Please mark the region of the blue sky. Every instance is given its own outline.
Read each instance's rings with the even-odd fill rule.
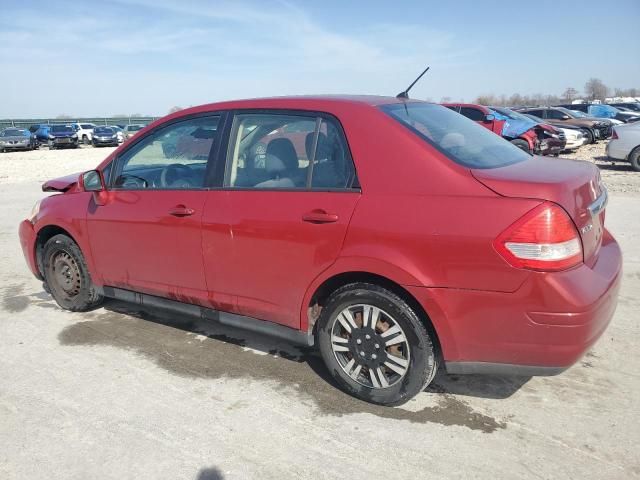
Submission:
[[[509,94],[560,93],[569,85],[581,90],[589,77],[601,78],[609,87],[640,87],[640,0],[592,1],[425,1],[361,1],[334,0],[298,1],[167,1],[161,0],[91,1],[1,1],[0,6],[0,89],[0,118],[69,115],[84,116],[132,113],[163,115],[174,105],[188,106],[226,99],[291,94],[330,93],[360,93],[396,95],[428,64],[432,69],[411,93],[413,97],[438,101],[443,97],[470,101],[481,93]]]

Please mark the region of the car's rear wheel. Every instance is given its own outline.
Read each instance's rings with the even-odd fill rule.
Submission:
[[[527,153],[531,153],[528,142],[524,140],[520,139],[513,139],[515,140],[511,140],[511,143]]]
[[[629,155],[629,160],[631,165],[634,170],[640,172],[640,146],[634,149]]]
[[[434,346],[425,326],[407,303],[393,292],[376,285],[364,283],[355,283],[344,286],[333,293],[324,306],[318,322],[317,340],[324,362],[335,380],[347,393],[368,402],[384,405],[399,405],[406,402],[425,388],[435,375],[437,364]]]
[[[46,242],[43,252],[44,277],[51,294],[61,308],[72,311],[85,311],[95,307],[101,303],[103,298],[92,282],[82,252],[76,243],[66,235],[60,234],[54,236]]]

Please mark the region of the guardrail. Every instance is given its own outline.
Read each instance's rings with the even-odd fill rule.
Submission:
[[[55,125],[77,123],[92,123],[98,125],[117,125],[140,124],[146,124],[155,120],[160,117],[95,117],[91,118],[47,119],[38,118],[30,119],[0,119],[0,130],[10,127],[27,128],[33,125],[42,124],[48,124]]]

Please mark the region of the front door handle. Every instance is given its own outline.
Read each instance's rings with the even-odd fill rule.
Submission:
[[[195,210],[187,207],[184,205],[178,205],[174,207],[169,211],[170,216],[171,215],[177,217],[184,217],[193,215],[195,212]]]
[[[333,223],[337,222],[339,217],[335,214],[330,214],[323,210],[318,209],[307,213],[303,215],[302,220],[306,222],[317,224]]]

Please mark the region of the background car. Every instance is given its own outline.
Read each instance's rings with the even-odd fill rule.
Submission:
[[[28,129],[12,128],[8,128],[0,132],[0,152],[3,152],[11,150],[32,150],[37,148],[37,141],[35,136]]]
[[[526,122],[518,121],[507,123],[508,118],[499,114],[497,115],[488,107],[476,104],[450,103],[444,103],[443,105],[452,110],[472,120],[500,136],[501,136],[528,153],[533,153],[538,151],[539,145],[538,135],[532,129],[534,122],[527,120]]]
[[[612,123],[610,119],[606,119],[583,116],[564,107],[529,107],[517,109],[518,112],[531,114],[542,119],[545,122],[552,122],[564,123],[582,128],[588,143],[593,143],[599,140],[609,138],[611,134]]]
[[[144,125],[136,124],[129,124],[131,125],[126,125],[124,129],[124,139],[127,140],[131,138],[144,128]]]
[[[587,114],[592,117],[599,118],[608,118],[619,120],[625,123],[636,121],[640,121],[640,112],[625,111],[624,112],[610,105],[604,104],[591,104],[585,103],[583,104],[571,104],[557,105],[557,107],[563,107],[568,109],[580,111]]]
[[[49,139],[49,133],[51,126],[52,125],[45,124],[41,124],[37,129],[34,134],[39,145],[47,144]]]
[[[77,135],[78,136],[78,140],[87,145],[91,143],[94,127],[95,129],[95,124],[91,123],[75,123],[71,125],[71,126]]]
[[[125,139],[124,136],[124,132],[123,128],[117,125],[110,125],[108,127],[113,129],[116,133],[118,140],[119,143],[123,143]]]
[[[551,155],[556,156],[565,149],[566,143],[564,132],[544,122],[534,122],[535,127],[532,127],[538,138],[537,148],[534,153],[542,155]],[[491,106],[490,109],[496,114],[506,116],[508,122],[519,121],[534,121],[530,118],[506,107],[497,107]]]
[[[78,137],[74,129],[71,125],[51,125],[49,130],[47,144],[51,150],[59,148],[78,148]]]
[[[93,130],[92,141],[93,147],[104,146],[116,146],[119,144],[117,132],[114,128],[105,126],[97,126]]]
[[[560,123],[552,123],[546,122],[538,117],[530,114],[522,114],[539,123],[547,123],[563,133],[565,138],[566,143],[564,149],[565,150],[574,150],[587,143],[588,143],[587,138],[581,128]]]
[[[634,170],[640,172],[640,122],[636,122],[628,124],[613,127],[614,132],[611,139],[606,146],[606,155],[613,160],[628,161]]]
[[[640,112],[640,102],[626,102],[622,103],[608,103],[610,104],[607,104],[620,109],[625,109],[637,112]]]

